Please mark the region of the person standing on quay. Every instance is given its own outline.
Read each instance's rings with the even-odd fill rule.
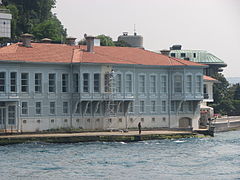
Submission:
[[[138,125],[139,134],[141,134],[141,122],[139,122]]]

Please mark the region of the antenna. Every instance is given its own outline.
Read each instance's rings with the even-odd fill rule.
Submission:
[[[137,35],[136,30],[136,24],[134,24],[134,35],[136,36]]]

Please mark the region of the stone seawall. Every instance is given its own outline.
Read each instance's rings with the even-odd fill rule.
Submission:
[[[8,135],[4,135],[0,136],[0,145],[16,144],[21,143],[35,142],[58,143],[67,143],[90,142],[98,141],[111,142],[131,142],[147,140],[168,139],[185,138],[196,137],[200,137],[200,135],[189,131],[142,131],[142,135],[139,135],[137,131],[130,131],[125,133],[123,132],[102,132],[80,133],[74,133],[50,134],[30,134]]]

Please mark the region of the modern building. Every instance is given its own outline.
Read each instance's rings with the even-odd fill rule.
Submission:
[[[198,129],[199,125],[200,111],[200,103],[203,99],[203,72],[206,65],[170,57],[139,48],[119,47],[94,46],[94,37],[86,37],[87,42],[87,46],[75,46],[74,38],[69,39],[68,44],[31,43],[31,35],[27,34],[22,37],[23,42],[0,48],[0,130],[14,130],[22,132],[30,132],[61,128],[106,129],[117,128],[115,129],[136,128],[138,123],[141,122],[143,128],[189,128]]]
[[[194,62],[208,65],[208,68],[205,69],[204,74],[208,76],[212,76],[216,73],[218,72],[222,72],[223,70],[222,68],[227,66],[227,64],[225,62],[214,55],[204,50],[183,50],[181,45],[173,45],[170,49],[169,56],[187,60]]]

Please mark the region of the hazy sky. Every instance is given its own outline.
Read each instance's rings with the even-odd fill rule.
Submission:
[[[133,34],[134,24],[136,24],[137,33],[144,37],[144,46],[146,49],[153,50],[167,49],[174,44],[181,44],[184,49],[194,49],[207,50],[226,62],[229,66],[224,69],[224,74],[228,77],[240,76],[240,0],[57,0],[56,9],[53,10],[61,21],[64,26],[67,30],[69,36],[73,36],[79,39],[83,38],[84,33],[91,35],[95,35],[104,34],[112,37],[114,40],[126,30],[129,34]]]

